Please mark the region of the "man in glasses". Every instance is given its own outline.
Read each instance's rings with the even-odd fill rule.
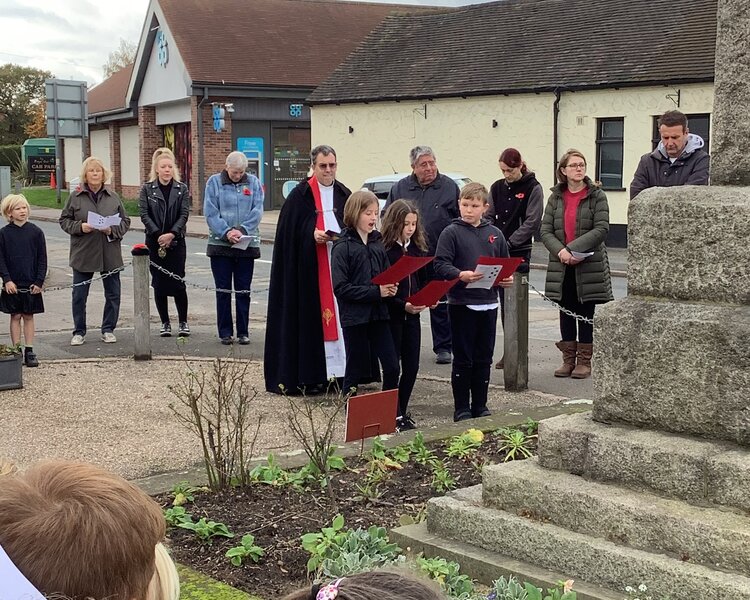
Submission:
[[[264,369],[266,388],[269,392],[295,394],[303,392],[309,394],[325,391],[330,380],[344,376],[345,364],[344,342],[330,276],[330,255],[332,242],[343,226],[343,208],[351,191],[336,179],[337,158],[334,148],[320,144],[311,150],[311,177],[297,185],[286,198],[279,215],[271,269],[266,330]]]
[[[434,152],[427,146],[416,146],[410,152],[410,162],[413,173],[395,183],[391,189],[387,199],[386,206],[398,199],[408,199],[416,204],[428,238],[428,255],[434,255],[440,233],[450,224],[452,219],[459,217],[458,201],[459,189],[456,183],[449,177],[439,173]],[[441,303],[434,309],[430,309],[430,320],[434,352],[437,364],[450,364],[452,360],[452,345],[447,303]],[[427,267],[429,277],[434,278],[431,262]]]
[[[630,198],[632,199],[645,189],[652,187],[667,187],[685,185],[708,185],[710,157],[702,148],[706,144],[700,136],[689,133],[687,117],[681,111],[673,110],[665,113],[658,120],[660,141],[655,151],[642,156],[630,187]]]

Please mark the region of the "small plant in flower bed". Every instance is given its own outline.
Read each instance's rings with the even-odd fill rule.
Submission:
[[[231,564],[226,552],[238,547],[237,541],[217,535],[212,536],[210,544],[196,537],[195,533],[179,525],[187,513],[172,505],[173,495],[165,495],[162,502],[174,526],[169,529],[172,550],[176,560],[253,595],[266,598],[287,593],[304,585],[317,573],[326,573],[333,577],[398,557],[384,533],[394,527],[423,520],[427,501],[452,489],[481,483],[481,466],[488,463],[502,463],[510,449],[501,449],[509,443],[501,434],[467,431],[450,439],[427,443],[419,432],[408,442],[389,449],[381,438],[373,440],[368,450],[358,457],[343,459],[333,451],[335,445],[320,444],[320,453],[303,468],[289,469],[272,455],[261,465],[247,471],[248,485],[230,487],[218,492],[193,491],[189,522],[194,523],[199,516],[225,525],[227,530],[253,536],[252,545],[263,549],[263,555],[243,557],[239,566]],[[303,536],[308,547],[336,548],[336,556],[320,555],[311,563],[314,554],[303,547]],[[525,428],[521,430],[525,450],[533,451],[536,440]],[[516,449],[515,458],[522,458],[525,454]],[[332,529],[329,539],[323,534],[326,528]]]
[[[258,562],[265,552],[261,547],[254,544],[254,536],[250,534],[247,534],[242,537],[240,545],[231,548],[226,552],[225,556],[230,559],[231,564],[235,566],[241,566],[244,559],[249,559],[256,563]]]

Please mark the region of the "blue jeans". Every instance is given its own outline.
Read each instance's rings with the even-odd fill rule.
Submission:
[[[210,262],[216,288],[233,290],[250,290],[254,267],[254,259],[242,257],[211,256]],[[234,329],[232,317],[231,293],[223,292],[216,292],[216,302],[218,334],[220,338],[232,337]],[[238,337],[248,335],[250,299],[250,294],[235,294],[236,330]]]
[[[115,330],[119,317],[121,291],[120,272],[117,271],[102,279],[104,290],[105,301],[101,329],[101,333],[111,333]],[[86,318],[86,306],[90,288],[90,284],[75,286],[72,290],[72,309],[74,324],[73,334],[85,336],[87,331]],[[91,279],[95,273],[77,271],[73,269],[73,283],[76,284]],[[100,274],[105,275],[107,271]]]

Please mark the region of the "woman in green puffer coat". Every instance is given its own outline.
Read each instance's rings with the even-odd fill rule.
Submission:
[[[609,267],[605,243],[609,228],[609,209],[606,195],[586,174],[586,160],[581,152],[570,148],[560,159],[556,173],[559,184],[553,188],[545,209],[541,226],[542,241],[550,252],[545,291],[546,295],[566,309],[582,317],[593,319],[596,304],[608,302],[613,299]],[[593,325],[570,316],[560,311],[561,341],[556,344],[563,354],[563,364],[554,373],[556,377],[588,378],[591,374],[591,358],[593,350]]]

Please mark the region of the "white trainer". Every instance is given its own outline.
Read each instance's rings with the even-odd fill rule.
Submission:
[[[104,343],[115,343],[117,340],[114,334],[110,332],[107,332],[102,334],[102,338],[101,338]]]
[[[83,345],[85,341],[85,337],[79,334],[74,334],[70,342],[71,347],[72,346],[76,346]]]

